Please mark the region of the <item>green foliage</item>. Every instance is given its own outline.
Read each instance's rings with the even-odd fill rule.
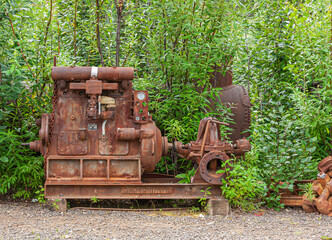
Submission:
[[[90,206],[91,208],[92,204],[100,202],[100,201],[95,195],[92,199],[91,197],[91,202]]]
[[[35,192],[35,193],[37,197],[38,202],[41,203],[46,203],[45,194],[45,189],[41,186],[40,185],[40,189],[36,191]]]
[[[225,122],[230,122],[230,110],[221,105],[211,110],[210,99],[215,100],[220,89],[213,89],[210,84],[211,74],[215,68],[220,68],[222,72],[232,69],[234,82],[248,87],[252,103],[251,150],[249,161],[233,163],[233,171],[229,173],[229,181],[223,185],[223,191],[233,205],[249,210],[256,207],[255,199],[260,198],[269,207],[280,208],[278,193],[280,188],[292,188],[294,180],[308,179],[315,176],[317,164],[322,158],[331,153],[332,130],[331,125],[332,102],[331,63],[331,4],[328,0],[274,1],[242,1],[234,0],[226,1],[180,0],[164,1],[128,1],[123,2],[123,14],[120,29],[120,66],[133,66],[138,69],[138,78],[134,83],[135,88],[149,90],[149,110],[161,131],[171,141],[176,140],[186,142],[195,140],[199,122],[203,117],[214,116]],[[100,66],[115,66],[116,44],[117,10],[114,1],[36,1],[5,0],[0,5],[0,71],[0,195],[11,191],[15,196],[32,197],[35,190],[37,195],[43,194],[39,189],[43,178],[43,158],[19,144],[36,140],[38,131],[33,122],[44,112],[51,112],[52,81],[50,75],[53,62],[53,56],[57,56],[57,65]],[[195,171],[188,160],[168,157],[158,163],[157,172],[176,174],[185,182],[189,182]],[[290,184],[279,186],[279,180]],[[225,131],[223,127],[221,136],[225,137]]]
[[[209,81],[213,66],[220,66],[235,50],[234,41],[230,41],[230,35],[234,34],[229,28],[231,20],[225,13],[231,10],[224,7],[228,4],[219,2],[191,1],[152,1],[148,4],[141,4],[146,10],[144,19],[133,19],[134,25],[144,33],[141,37],[144,44],[144,52],[140,48],[134,48],[136,55],[144,58],[137,67],[140,78],[135,82],[135,87],[139,89],[149,89],[150,99],[149,108],[157,124],[170,139],[188,142],[196,137],[199,121],[204,117],[212,114],[210,109],[209,100],[213,96]],[[137,9],[136,15],[142,9]]]
[[[176,175],[176,178],[180,178],[182,179],[178,182],[180,183],[191,183],[191,178],[195,175],[196,171],[195,167],[194,169],[193,167],[192,169],[188,171],[185,173],[183,173]]]
[[[190,213],[194,214],[200,211],[200,208],[195,206],[192,206],[189,210]]]
[[[330,50],[330,20],[331,14],[328,9],[330,4],[328,1],[313,1],[308,0],[295,2],[283,1],[268,1],[262,2],[256,1],[243,5],[243,11],[247,16],[244,25],[244,46],[239,51],[238,60],[234,60],[234,75],[242,82],[250,85],[250,96],[253,103],[252,116],[252,128],[251,142],[253,146],[252,154],[256,160],[255,165],[260,178],[271,191],[263,198],[268,207],[280,208],[278,194],[279,188],[288,188],[292,190],[294,180],[310,179],[316,174],[317,164],[320,160],[330,153],[331,132],[329,128],[331,97],[329,89],[331,69]],[[278,185],[279,181],[286,181],[291,184],[282,186]]]
[[[60,199],[56,199],[52,201],[54,201],[52,204],[52,208],[53,206],[54,210],[58,211],[59,209],[59,207],[58,202],[62,201]]]
[[[205,194],[204,195],[204,196],[199,199],[198,201],[200,204],[202,209],[206,212],[207,210],[208,205],[207,204],[207,197],[212,194],[211,193],[209,190],[211,187],[206,188],[208,189],[202,190],[200,191]]]
[[[26,135],[21,136],[17,135],[12,131],[8,130],[7,132],[3,131],[0,131],[0,150],[1,154],[0,161],[0,194],[4,194],[10,189],[14,190],[14,197],[32,197],[34,192],[38,190],[44,175],[44,172],[42,166],[43,162],[43,158],[40,156],[36,156],[30,151],[24,147],[20,146],[21,144],[20,140],[25,140]],[[30,134],[30,139],[32,139]]]
[[[229,200],[231,206],[240,208],[246,211],[251,211],[258,208],[261,204],[260,200],[263,197],[266,190],[264,188],[264,184],[259,180],[259,176],[257,167],[251,166],[248,162],[245,164],[241,161],[237,159],[227,159],[221,166],[223,170],[218,170],[217,173],[225,173],[226,177],[222,179],[223,186],[221,186],[222,192],[224,197]]]
[[[311,183],[307,183],[309,184],[305,184],[303,187],[304,195],[304,197],[308,199],[312,202],[316,194],[316,193],[313,189],[313,184]]]

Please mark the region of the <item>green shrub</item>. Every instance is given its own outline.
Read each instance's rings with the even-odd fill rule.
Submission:
[[[34,196],[34,192],[39,190],[39,186],[41,185],[44,176],[43,161],[43,157],[31,151],[25,146],[21,146],[21,142],[25,142],[29,138],[31,141],[31,136],[22,135],[22,136],[15,134],[12,130],[5,131],[1,130],[0,133],[0,154],[1,152],[0,161],[0,194],[6,194],[10,189],[14,197],[20,197],[29,198]]]
[[[223,184],[221,187],[223,196],[229,200],[231,206],[239,208],[246,211],[251,211],[258,208],[261,204],[261,199],[264,195],[265,190],[264,187],[264,183],[260,181],[257,167],[251,166],[247,163],[245,163],[240,159],[229,159],[223,163],[224,170],[217,171],[217,173],[226,173],[226,177],[221,180]],[[230,168],[225,168],[227,164]]]

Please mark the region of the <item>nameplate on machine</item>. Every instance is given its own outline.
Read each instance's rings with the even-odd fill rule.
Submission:
[[[173,188],[171,187],[161,187],[157,186],[159,187],[146,187],[142,188],[134,187],[124,187],[121,189],[121,193],[124,194],[169,194],[173,192]]]

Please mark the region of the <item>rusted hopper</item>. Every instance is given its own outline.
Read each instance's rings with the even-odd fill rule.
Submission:
[[[251,105],[250,100],[247,89],[240,85],[233,85],[233,74],[231,70],[227,70],[227,71],[223,73],[222,69],[217,67],[215,71],[211,75],[210,82],[213,88],[223,88],[211,102],[212,108],[216,108],[217,104],[223,104],[226,106],[231,108],[231,116],[232,122],[229,126],[232,130],[228,132],[228,136],[230,140],[234,142],[239,139],[248,138],[250,134],[248,130],[249,130],[251,119]]]

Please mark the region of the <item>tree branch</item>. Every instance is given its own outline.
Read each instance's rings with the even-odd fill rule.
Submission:
[[[58,29],[58,56],[60,53],[60,32],[59,21],[57,21]]]
[[[48,35],[49,28],[52,20],[53,8],[53,4],[52,0],[50,0],[50,16],[45,29],[44,42],[44,47],[45,53],[43,58],[42,71],[43,84],[41,88],[41,90],[39,94],[37,94],[39,98],[40,97],[41,97],[44,92],[44,90],[46,86],[46,82],[44,78],[45,62],[45,57],[47,52],[46,47],[46,46]]]
[[[52,20],[52,15],[53,7],[52,0],[50,0],[50,15],[45,31],[44,42],[44,46],[46,46],[46,42],[47,40],[49,27]]]
[[[2,77],[1,64],[0,65],[0,84],[2,81]]]
[[[97,36],[98,50],[100,54],[102,67],[106,66],[105,65],[104,63],[103,56],[101,47],[100,38],[100,32],[99,28],[100,16],[99,0],[96,0],[96,9],[97,21],[96,28]]]
[[[76,59],[76,26],[77,22],[76,24],[77,20],[77,0],[75,0],[75,7],[74,22],[74,56]]]
[[[116,40],[116,67],[119,67],[120,48],[120,36],[121,28],[122,18],[123,4],[124,0],[119,0],[119,5],[117,1],[118,0],[115,0],[115,4],[117,9],[117,23]]]
[[[30,71],[34,78],[36,78],[36,79],[38,83],[38,80],[30,67],[30,66],[26,59],[24,54],[23,53],[22,49],[19,43],[18,42],[17,40],[16,43],[20,49],[21,54],[29,70]],[[8,13],[6,13],[8,19],[11,25],[11,27],[14,37],[17,38],[16,34],[13,27],[13,24],[10,18]]]

